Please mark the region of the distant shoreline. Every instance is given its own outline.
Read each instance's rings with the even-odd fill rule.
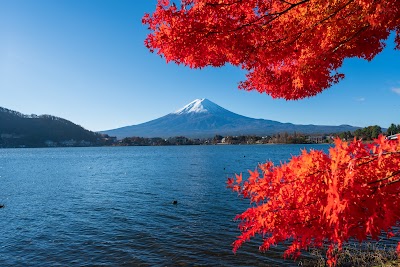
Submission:
[[[197,144],[167,145],[114,145],[92,146],[55,146],[47,147],[49,146],[25,147],[0,147],[0,151],[2,149],[47,149],[70,148],[91,148],[108,147],[106,148],[115,147],[167,147],[200,146],[251,146],[253,145],[258,146],[262,146],[285,145],[329,145],[334,143],[299,143],[295,144],[285,143],[276,143],[254,144],[230,144],[218,143],[216,144]]]

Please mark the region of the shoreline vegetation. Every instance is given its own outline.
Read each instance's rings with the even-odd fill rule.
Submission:
[[[216,135],[211,138],[190,138],[183,136],[179,136],[166,138],[156,137],[152,138],[140,137],[127,137],[117,141],[117,138],[106,135],[97,134],[95,140],[77,140],[73,139],[59,140],[55,141],[48,139],[44,136],[37,139],[46,140],[41,142],[28,142],[24,139],[29,138],[21,135],[6,134],[4,133],[0,134],[0,148],[28,148],[51,147],[88,147],[111,146],[168,146],[191,145],[243,145],[266,144],[328,144],[333,143],[334,139],[338,137],[346,142],[355,138],[368,142],[376,138],[381,134],[385,134],[390,135],[400,133],[400,125],[391,124],[391,126],[384,132],[381,127],[376,125],[358,129],[353,132],[346,132],[321,135],[316,134],[312,135],[308,135],[300,133],[289,133],[287,132],[264,136],[251,135],[227,136]]]
[[[374,267],[396,267],[400,266],[400,260],[397,255],[395,248],[389,248],[385,245],[383,245],[378,242],[365,242],[361,243],[356,243],[344,245],[343,249],[339,252],[337,252],[337,267],[369,266]],[[311,248],[305,257],[299,259],[298,266],[311,267],[326,267],[326,251],[323,249]]]
[[[264,136],[250,135],[228,136],[216,135],[212,138],[198,139],[192,139],[182,136],[173,137],[165,139],[161,138],[128,137],[118,141],[118,142],[113,145],[120,146],[157,146],[180,145],[242,145],[265,144],[326,144],[333,143],[335,138],[338,137],[343,140],[361,139],[367,142],[377,138],[380,134],[384,134],[384,132],[380,126],[375,125],[359,129],[353,132],[348,131],[346,132],[327,134],[314,134],[290,133],[286,132]],[[389,135],[397,133],[400,133],[400,125],[396,125],[392,124],[386,132]]]

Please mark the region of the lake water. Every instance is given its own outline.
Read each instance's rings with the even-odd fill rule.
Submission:
[[[264,254],[258,252],[259,241],[246,244],[234,256],[231,245],[239,233],[233,218],[247,208],[248,203],[226,188],[226,179],[236,173],[245,172],[268,159],[278,163],[300,153],[300,148],[328,149],[326,145],[251,145],[245,146],[112,147],[83,148],[15,149],[0,149],[0,202],[6,206],[0,210],[0,266],[292,266],[297,266],[292,260],[281,260],[283,248],[279,246]],[[177,199],[177,206],[171,203]]]

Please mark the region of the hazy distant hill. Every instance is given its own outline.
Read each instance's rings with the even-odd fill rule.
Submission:
[[[25,115],[15,111],[0,107],[0,147],[19,147],[23,146],[30,147],[57,146],[85,146],[99,144],[103,137],[101,134],[92,132],[81,127],[67,120],[57,117],[49,115]]]
[[[290,123],[282,123],[277,121],[261,119],[255,119],[239,115],[223,108],[207,99],[197,99],[177,111],[162,117],[145,123],[104,131],[102,132],[120,138],[135,136],[146,137],[163,137],[184,136],[192,138],[202,138],[215,136],[217,134],[225,136],[230,135],[269,135],[286,132],[291,133],[296,132],[306,134],[320,134],[337,133],[345,131],[353,131],[359,128],[347,125],[333,126],[309,125],[297,125]]]

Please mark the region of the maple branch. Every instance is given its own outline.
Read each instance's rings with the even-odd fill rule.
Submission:
[[[274,16],[273,18],[265,23],[264,23],[260,25],[265,26],[273,21],[277,19],[284,14],[288,12],[295,7],[308,2],[311,0],[303,0],[294,4],[290,4],[290,7],[282,11],[281,11],[274,13],[264,14],[266,15],[261,16],[252,22],[250,22],[246,24],[241,25],[238,29],[238,30],[243,28],[249,26],[256,24],[259,21],[266,17],[273,16]]]
[[[387,186],[394,184],[398,182],[400,182],[400,179],[396,179],[398,180],[395,180],[391,182],[384,185],[384,186],[382,187]]]
[[[330,19],[336,15],[341,11],[344,9],[354,1],[355,0],[350,0],[345,4],[335,11],[331,13],[331,14],[307,28],[303,31],[296,34],[297,36],[286,46],[289,46],[293,44],[296,41],[305,33],[314,29],[319,25],[323,24],[326,21]],[[351,13],[347,16],[349,16],[353,13]],[[293,34],[292,36],[294,36]]]
[[[312,30],[313,29],[319,25],[323,24],[324,22],[330,19],[336,15],[341,11],[344,9],[353,2],[355,0],[351,0],[330,14],[326,17],[319,21],[314,23],[314,24],[300,32],[291,35],[284,38],[276,39],[278,40],[267,41],[262,45],[258,47],[264,47],[268,43],[274,43],[279,42],[293,38],[292,39],[292,41],[291,41],[285,46],[288,47],[292,45],[305,33]],[[352,15],[355,11],[352,12],[345,16],[345,18]],[[272,22],[272,20],[268,22],[268,23]],[[266,24],[262,25],[266,27]]]
[[[369,156],[362,157],[360,158],[355,159],[358,160],[368,159],[372,157],[372,159],[362,163],[361,163],[356,166],[361,166],[365,164],[367,164],[373,161],[377,160],[379,155],[377,154],[372,154]],[[382,154],[383,156],[395,154],[400,154],[400,151],[394,151],[392,152],[383,152]]]
[[[291,46],[305,33],[310,31],[314,29],[319,25],[323,24],[326,21],[337,15],[337,14],[351,4],[355,0],[350,0],[342,6],[330,14],[326,17],[300,32],[291,35],[284,38],[281,38],[277,40],[269,41],[265,42],[265,45],[261,45],[260,47],[265,47],[266,43],[270,43],[279,42],[292,38],[292,39],[293,40],[288,43],[287,43],[286,47],[290,47]],[[356,12],[360,10],[359,9],[352,12],[351,12],[341,19],[342,20],[352,15]],[[349,41],[356,36],[354,36],[349,40],[344,40],[343,44]],[[337,49],[332,52],[334,52],[339,48],[335,48]]]
[[[273,21],[277,19],[284,14],[288,12],[292,9],[302,4],[309,2],[311,0],[303,0],[301,1],[293,4],[285,1],[283,2],[290,4],[290,5],[291,6],[284,10],[278,12],[265,14],[252,21],[242,24],[236,28],[225,31],[210,31],[206,32],[205,38],[206,38],[210,35],[217,34],[230,33],[239,31],[246,27],[257,25],[257,21],[258,22],[263,19],[269,17],[273,17],[268,21],[261,24],[259,25],[261,26],[265,26],[269,24]],[[213,4],[216,5],[224,5],[222,4]]]
[[[341,42],[333,49],[332,54],[334,53],[341,47],[346,43],[350,41],[361,34],[363,32],[369,28],[371,26],[368,24],[366,25],[361,28],[351,36],[345,40]]]
[[[382,182],[388,180],[393,177],[400,174],[400,170],[393,172],[392,175],[389,176],[375,181],[369,182],[368,185]],[[390,183],[389,183],[387,184],[392,184]]]
[[[355,1],[353,0],[351,0],[349,1],[341,7],[323,19],[313,26],[314,27],[323,23],[324,22],[328,20],[339,13],[339,12],[345,8],[353,2]]]
[[[371,158],[371,159],[358,164],[357,166],[360,166],[368,164],[378,159],[378,155],[376,154],[372,154],[374,155],[364,157],[362,158],[358,158],[354,160],[360,160],[367,159]]]
[[[344,5],[326,17],[319,21],[315,23],[309,27],[302,31],[291,36],[297,36],[293,41],[289,43],[289,45],[293,44],[301,35],[313,29],[317,26],[323,24],[323,23],[339,13],[342,10],[352,3],[355,0],[350,0]],[[284,38],[287,39],[289,38]]]

